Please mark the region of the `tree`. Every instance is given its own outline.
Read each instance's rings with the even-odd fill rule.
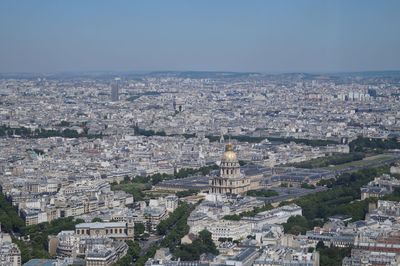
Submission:
[[[273,190],[262,189],[260,190],[250,190],[245,193],[249,196],[258,197],[269,197],[278,196],[279,194],[279,193]]]
[[[125,266],[132,265],[133,263],[133,261],[135,261],[140,257],[140,253],[141,249],[138,243],[131,240],[126,241],[126,242],[128,246],[128,250],[126,256],[125,256],[117,261],[114,265],[119,266]]]
[[[23,242],[16,242],[19,247],[21,248],[21,252],[25,252],[28,251],[28,254],[22,254],[23,257],[31,259],[32,258],[48,258],[49,256],[47,251],[48,249],[48,236],[57,234],[63,230],[74,230],[76,224],[84,222],[83,220],[79,219],[73,220],[73,217],[66,218],[61,218],[54,220],[49,223],[42,223],[21,228],[21,235],[23,236],[30,235],[31,240],[28,249],[25,248]]]
[[[293,216],[288,219],[286,223],[283,224],[284,229],[285,233],[290,234],[298,235],[299,234],[305,234],[309,227],[309,224],[306,218],[300,215],[296,215],[298,216]]]
[[[384,151],[384,150],[395,149],[399,149],[400,147],[400,142],[398,142],[396,138],[381,139],[379,138],[370,138],[358,137],[358,138],[349,143],[350,149],[351,151],[358,152],[371,152],[380,153]]]
[[[342,261],[344,257],[349,256],[350,256],[351,252],[351,248],[346,248],[328,247],[324,246],[322,241],[319,241],[317,245],[317,251],[319,251],[320,255],[320,265],[329,266],[335,266],[342,265]]]
[[[174,253],[174,258],[179,258],[183,261],[188,261],[199,260],[201,254],[206,253],[210,253],[216,255],[220,254],[219,253],[212,239],[212,234],[206,230],[201,230],[199,234],[198,238],[194,240],[191,244],[185,244],[176,249]]]
[[[318,249],[322,249],[325,248],[325,245],[323,241],[319,241],[316,246],[317,251]]]
[[[25,226],[25,222],[19,216],[16,209],[10,204],[2,193],[0,193],[0,217],[1,229],[6,232],[12,232],[10,231],[20,232],[23,228]]]
[[[338,165],[354,161],[362,160],[365,156],[365,153],[361,152],[350,152],[352,153],[345,154],[341,153],[319,158],[312,159],[310,160],[297,163],[293,163],[289,165],[292,166],[302,168],[316,168],[325,167],[331,165]]]
[[[143,223],[135,223],[134,228],[134,232],[135,236],[139,236],[145,232],[145,227]]]
[[[226,238],[222,237],[224,238],[219,238],[218,241],[221,242],[232,242],[233,239],[231,238]]]
[[[385,166],[382,167],[365,169],[355,172],[342,174],[335,180],[330,183],[332,189],[325,191],[307,195],[293,201],[302,208],[304,217],[308,220],[310,229],[313,226],[316,219],[321,219],[325,220],[330,216],[338,214],[351,215],[354,221],[364,219],[366,213],[368,209],[368,200],[360,201],[353,201],[360,198],[360,187],[366,184],[376,176],[389,171],[389,167]]]
[[[127,243],[129,247],[128,251],[129,253],[135,261],[140,255],[140,253],[141,249],[139,243],[135,242],[131,240],[130,239]]]
[[[308,189],[315,189],[315,186],[311,184],[303,183],[301,184],[301,188]]]
[[[208,252],[214,254],[218,254],[218,251],[212,239],[212,234],[207,230],[205,229],[199,232],[199,239],[205,250],[205,252]]]
[[[178,191],[176,194],[176,196],[180,197],[178,198],[186,197],[190,196],[195,195],[199,192],[199,190],[193,189],[188,189],[190,190]]]
[[[262,212],[273,209],[272,205],[270,204],[265,204],[264,206],[260,207],[256,207],[251,211],[249,211],[243,212],[239,214],[229,215],[225,215],[223,218],[223,219],[228,220],[233,220],[237,221],[241,219],[243,217],[253,217],[257,214],[261,212]]]

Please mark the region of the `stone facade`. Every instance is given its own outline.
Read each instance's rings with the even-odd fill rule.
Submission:
[[[229,142],[226,146],[226,149],[221,161],[220,167],[220,171],[219,175],[211,178],[209,182],[210,188],[210,193],[217,194],[243,194],[249,190],[251,181],[250,178],[247,178],[241,174],[240,169],[240,165],[236,154],[233,149],[233,145]]]

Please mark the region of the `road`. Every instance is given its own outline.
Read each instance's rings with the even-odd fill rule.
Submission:
[[[151,246],[160,243],[164,236],[152,235],[145,241],[141,240],[140,239],[139,244],[141,248],[140,256],[143,256]]]
[[[266,203],[274,203],[283,201],[291,199],[299,198],[306,195],[323,191],[327,190],[327,188],[325,187],[317,187],[314,189],[294,188],[288,188],[278,187],[276,188],[271,188],[271,190],[273,190],[279,193],[279,195],[278,196],[266,197],[257,197],[257,199],[262,200]]]
[[[381,167],[382,166],[391,164],[400,160],[400,154],[396,153],[394,154],[390,154],[394,157],[392,158],[380,161],[374,162],[373,160],[371,163],[361,166],[352,166],[339,170],[333,171],[333,172],[336,176],[345,173],[347,173],[361,170],[371,168]]]

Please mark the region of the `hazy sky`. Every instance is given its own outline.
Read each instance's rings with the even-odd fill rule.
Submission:
[[[104,1],[98,0],[0,0],[0,72],[47,72],[101,70],[123,71],[156,70],[205,70],[277,72],[310,71],[314,72],[374,70],[400,70],[400,1],[360,0],[328,1],[278,0],[274,1],[230,0],[158,0],[127,1],[113,0]]]

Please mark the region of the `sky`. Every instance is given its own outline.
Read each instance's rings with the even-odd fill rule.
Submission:
[[[33,72],[124,71],[238,71],[271,73],[294,72],[334,72],[388,70],[400,70],[400,0],[373,1],[367,0],[313,0],[241,0],[138,0],[0,0],[0,73]]]

